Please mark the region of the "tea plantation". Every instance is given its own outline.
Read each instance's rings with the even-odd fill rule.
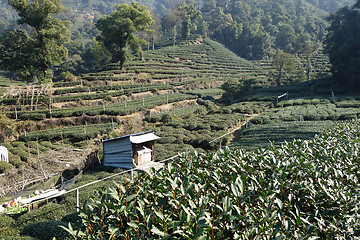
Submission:
[[[159,161],[180,153],[186,153],[152,176],[140,173],[132,182],[127,175],[117,176],[115,185],[109,180],[84,189],[80,196],[80,202],[85,204],[81,215],[75,214],[76,194],[68,194],[57,199],[59,204],[52,203],[32,212],[10,214],[0,218],[0,239],[75,239],[71,235],[77,232],[79,240],[86,233],[94,239],[214,239],[296,238],[303,239],[329,238],[350,239],[359,236],[358,185],[359,172],[355,167],[359,164],[357,160],[358,123],[360,100],[356,96],[346,97],[327,86],[328,63],[322,54],[311,58],[312,76],[319,75],[322,79],[299,83],[296,74],[287,74],[282,86],[274,86],[274,70],[268,60],[250,62],[240,58],[220,44],[208,39],[196,39],[173,46],[144,52],[144,60],[134,59],[126,63],[122,70],[117,64],[108,64],[98,71],[55,82],[51,85],[32,84],[20,86],[6,77],[0,79],[2,88],[0,124],[6,127],[0,138],[1,144],[9,149],[10,162],[0,162],[0,196],[24,188],[28,183],[42,180],[65,169],[67,164],[75,168],[83,168],[87,159],[101,160],[101,140],[153,129],[160,138],[155,146],[155,160]],[[122,170],[94,166],[79,175],[73,188],[111,175]],[[241,89],[231,95],[221,86],[228,81],[241,85]],[[287,92],[287,98],[276,98]],[[103,189],[94,195],[93,189]]]
[[[251,152],[238,149],[225,149],[218,152],[206,154],[195,154],[187,153],[177,161],[169,164],[162,170],[152,175],[140,174],[133,182],[126,182],[96,193],[94,199],[85,204],[80,215],[82,225],[77,228],[69,227],[68,232],[83,239],[93,238],[122,239],[252,239],[260,238],[293,239],[314,239],[321,238],[354,239],[360,236],[359,194],[359,160],[357,154],[359,150],[359,121],[353,121],[338,124],[330,130],[310,140],[296,140],[263,150]]]

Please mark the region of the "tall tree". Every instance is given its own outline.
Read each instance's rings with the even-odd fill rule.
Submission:
[[[176,43],[176,40],[178,32],[178,29],[181,22],[182,17],[183,18],[182,14],[184,14],[178,9],[178,5],[177,7],[170,10],[168,14],[163,17],[161,23],[162,27],[165,31],[169,31],[172,32],[173,38],[173,44],[175,47]]]
[[[128,6],[128,4],[117,5],[115,11],[111,14],[100,18],[96,24],[96,27],[102,32],[97,38],[98,41],[103,43],[103,44],[111,53],[113,62],[119,62],[121,67],[122,67],[126,59],[127,51],[127,47],[129,47],[135,52],[142,54],[141,44],[146,44],[146,41],[137,37],[136,33],[148,29],[153,23],[152,15],[146,6],[142,6],[136,2],[131,2]]]
[[[283,71],[292,71],[295,69],[296,65],[296,61],[294,57],[292,55],[281,50],[279,50],[272,60],[272,64],[273,66],[277,71],[277,76],[276,80],[278,85],[282,84],[281,83],[281,80],[283,75]]]
[[[199,22],[202,18],[202,16],[201,12],[198,8],[197,4],[193,1],[188,0],[178,7],[179,11],[180,11],[184,14],[182,14],[183,18],[182,23],[182,34],[185,39],[189,38],[192,32],[197,30]]]
[[[51,81],[53,74],[52,67],[61,63],[62,59],[67,55],[67,50],[64,44],[69,40],[68,23],[53,16],[65,11],[60,0],[8,0],[9,5],[15,9],[19,16],[18,24],[23,24],[28,27],[29,31],[21,30],[7,31],[4,35],[0,37],[0,66],[8,70],[12,71],[18,76],[28,81],[36,81],[44,82]]]
[[[335,81],[343,87],[347,87],[349,90],[356,91],[360,91],[360,80],[359,82],[360,71],[360,0],[358,0],[353,8],[346,7],[339,9],[336,13],[331,15],[329,18],[331,24],[328,30],[328,34],[325,41],[326,49],[329,54],[330,60],[332,67],[332,71]]]

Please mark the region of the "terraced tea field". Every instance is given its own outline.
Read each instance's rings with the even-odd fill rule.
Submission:
[[[134,60],[126,63],[122,70],[117,64],[110,64],[96,72],[79,76],[73,81],[59,81],[51,85],[43,85],[31,84],[24,86],[15,86],[4,89],[4,96],[0,100],[1,111],[11,124],[14,135],[8,138],[11,162],[0,169],[3,173],[30,165],[47,152],[51,150],[51,146],[41,146],[43,141],[56,145],[60,142],[76,148],[83,145],[87,140],[119,136],[139,131],[152,130],[156,129],[163,138],[158,145],[158,159],[164,158],[183,150],[199,148],[211,149],[216,146],[209,146],[207,138],[215,138],[232,126],[243,119],[242,113],[231,114],[222,116],[222,111],[212,102],[203,103],[201,98],[220,98],[224,92],[220,87],[224,81],[231,79],[244,80],[250,78],[265,78],[267,72],[253,63],[240,58],[217,42],[209,40],[190,41],[174,47],[167,47],[153,51],[145,51],[144,60]],[[192,121],[195,126],[184,126],[184,133],[180,136],[176,135],[174,129],[162,124],[166,122],[170,124],[174,121]],[[219,123],[216,128],[207,122],[206,118],[196,117],[209,115],[210,120]],[[62,164],[54,166],[54,172],[60,168]],[[20,150],[21,146],[25,146],[25,150]],[[146,117],[147,121],[141,122]]]
[[[39,176],[44,175],[37,168],[41,156],[53,149],[52,145],[59,146],[65,145],[76,149],[82,147],[99,148],[99,141],[104,138],[114,137],[142,131],[156,130],[162,138],[157,145],[156,159],[160,160],[188,149],[201,151],[218,149],[220,142],[209,144],[211,140],[224,134],[230,129],[245,121],[247,115],[263,113],[259,119],[267,118],[267,114],[281,113],[281,111],[306,111],[302,109],[280,109],[280,104],[273,108],[277,96],[285,91],[301,95],[309,91],[309,83],[301,83],[290,86],[271,87],[271,66],[248,61],[240,58],[220,44],[208,39],[198,39],[173,46],[145,52],[142,60],[135,59],[126,63],[122,70],[117,64],[108,64],[97,72],[77,76],[73,81],[59,81],[51,85],[29,84],[25,86],[6,85],[3,89],[4,95],[0,100],[0,108],[2,115],[10,129],[6,139],[10,146],[10,163],[1,165],[0,172],[20,171],[26,166],[32,166]],[[222,97],[224,91],[220,85],[229,80],[252,82],[253,95],[246,94],[232,105],[224,104]],[[45,171],[60,171],[65,165],[60,163]],[[229,136],[222,140],[223,147],[231,140]]]

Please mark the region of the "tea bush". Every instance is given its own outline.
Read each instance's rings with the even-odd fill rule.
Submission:
[[[31,224],[39,222],[56,221],[60,221],[62,217],[68,214],[69,214],[69,210],[65,206],[53,203],[48,203],[50,204],[45,205],[34,211],[29,212],[22,215],[17,219],[17,225],[20,229],[24,229],[27,226]]]
[[[294,140],[278,147],[272,146],[268,149],[261,149],[253,152],[236,149],[231,150],[227,149],[219,152],[204,154],[185,154],[181,159],[169,164],[163,169],[152,174],[141,174],[134,181],[121,184],[96,193],[94,198],[82,210],[81,216],[83,223],[79,230],[83,233],[87,232],[87,238],[134,239],[156,239],[163,238],[186,239],[259,239],[263,238],[286,239],[322,239],[329,238],[356,239],[360,234],[360,203],[358,197],[359,188],[358,161],[360,126],[358,120],[341,124],[309,141]],[[75,236],[76,232],[69,230]]]
[[[67,227],[67,223],[59,221],[48,221],[46,222],[38,222],[31,224],[27,225],[21,232],[22,235],[27,235],[35,238],[39,240],[50,240],[54,238],[61,240],[68,240],[72,239],[70,234],[60,226]]]
[[[10,163],[2,161],[0,161],[0,174],[3,173],[7,172],[8,171],[13,168],[15,167]]]

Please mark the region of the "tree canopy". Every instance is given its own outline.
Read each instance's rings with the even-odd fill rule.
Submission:
[[[287,71],[292,71],[294,70],[296,65],[296,61],[294,57],[292,55],[281,50],[279,50],[272,60],[272,64],[273,66],[277,71],[278,72],[277,77],[277,84],[280,85],[282,76],[284,70]]]
[[[8,2],[17,12],[19,16],[18,24],[23,25],[29,30],[19,29],[5,32],[0,38],[0,67],[13,72],[19,77],[28,81],[38,81],[43,82],[51,80],[53,74],[52,67],[57,64],[60,64],[63,57],[67,56],[67,50],[64,44],[69,40],[68,23],[53,16],[65,10],[60,0],[9,0]]]
[[[335,81],[342,86],[347,86],[349,90],[358,91],[360,90],[360,83],[359,79],[360,73],[360,0],[351,8],[345,7],[340,9],[329,17],[329,20],[331,24],[328,30],[328,34],[325,42],[332,66],[332,71]]]
[[[115,10],[112,14],[104,16],[96,22],[96,27],[102,32],[97,38],[112,55],[112,61],[119,62],[121,66],[124,64],[128,47],[135,52],[142,53],[141,45],[147,43],[135,35],[137,33],[150,27],[153,23],[152,16],[146,6],[142,6],[136,2],[131,2],[128,6],[128,4],[117,5]]]

